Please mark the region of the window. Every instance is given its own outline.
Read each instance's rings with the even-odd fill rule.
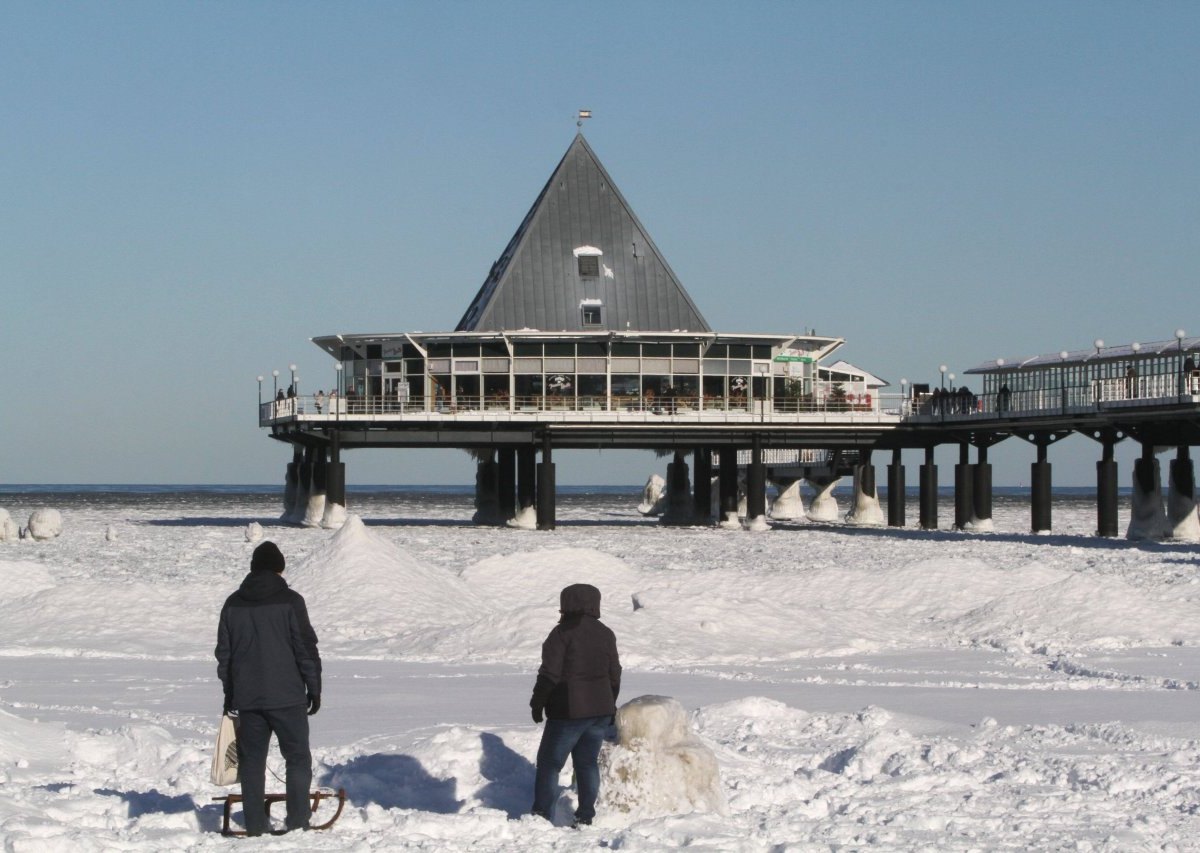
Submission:
[[[597,304],[586,304],[581,306],[582,316],[582,324],[585,326],[601,326],[603,322],[602,319],[602,306]]]
[[[594,255],[581,255],[577,257],[578,265],[578,272],[581,277],[599,277],[599,257]]]

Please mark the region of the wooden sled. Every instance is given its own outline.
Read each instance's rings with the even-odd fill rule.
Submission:
[[[330,828],[339,818],[344,808],[346,797],[344,789],[339,788],[336,792],[331,790],[320,790],[310,793],[312,816],[316,814],[323,800],[336,800],[337,804],[336,810],[330,818],[322,823],[311,823],[309,828],[313,830],[324,830]],[[213,798],[215,802],[224,802],[222,835],[236,837],[246,836],[246,830],[238,830],[231,827],[232,808],[237,803],[244,801],[240,794],[231,794]],[[275,803],[286,801],[286,794],[266,794],[265,799],[265,807],[269,822],[271,806]],[[272,834],[283,834],[283,831],[272,831]]]

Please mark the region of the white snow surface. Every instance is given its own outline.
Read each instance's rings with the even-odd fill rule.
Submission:
[[[555,532],[472,526],[470,496],[421,508],[373,506],[373,518],[351,514],[339,531],[281,525],[277,499],[235,496],[217,512],[156,503],[64,508],[62,536],[10,543],[0,550],[0,831],[5,851],[227,849],[207,773],[221,698],[212,656],[219,607],[245,574],[253,548],[245,532],[257,522],[288,558],[285,578],[306,597],[325,661],[324,706],[311,722],[316,784],[347,789],[347,809],[332,831],[247,841],[255,850],[662,850],[1190,850],[1200,827],[1200,546],[1094,539],[1094,507],[1054,512],[1055,534],[1030,535],[1027,514],[996,512],[996,534],[928,532],[777,521],[766,531],[664,527],[639,515],[635,488],[622,512],[562,507]],[[609,769],[595,826],[575,831],[527,816],[540,728],[529,721],[527,704],[545,635],[556,621],[559,589],[579,581],[602,589],[602,619],[616,632],[626,669],[621,702],[647,695],[674,697],[686,714],[685,747],[714,756],[722,801],[675,798],[668,809],[616,807],[649,800]]]

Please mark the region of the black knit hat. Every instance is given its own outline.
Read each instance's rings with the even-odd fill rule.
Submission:
[[[251,561],[251,571],[270,570],[281,574],[285,568],[285,558],[276,545],[270,541],[264,541],[254,550]]]

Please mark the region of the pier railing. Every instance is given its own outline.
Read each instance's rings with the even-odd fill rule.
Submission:
[[[388,395],[298,396],[261,402],[259,408],[260,426],[288,420],[317,421],[347,419],[401,420],[406,418],[459,417],[473,420],[494,417],[509,419],[536,418],[556,414],[573,418],[644,416],[655,419],[669,417],[679,420],[722,421],[769,420],[773,422],[812,419],[871,417],[898,418],[910,410],[900,395],[885,395],[815,399],[809,397],[765,399],[738,397],[665,396],[659,397],[628,395],[594,396],[535,395],[525,396],[456,394],[452,396],[402,397]]]
[[[1047,414],[1114,408],[1152,407],[1180,403],[1194,404],[1200,402],[1200,370],[1186,375],[1166,374],[1141,377],[1120,377],[1092,380],[1088,385],[1059,388],[989,392],[978,396],[951,394],[940,396],[932,394],[921,395],[911,402],[905,414],[920,419],[948,419]]]

